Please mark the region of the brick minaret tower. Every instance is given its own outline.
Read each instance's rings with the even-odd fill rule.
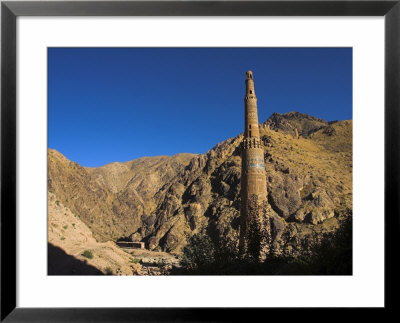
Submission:
[[[264,158],[264,150],[261,143],[259,129],[257,106],[257,99],[255,93],[253,75],[249,70],[246,74],[246,94],[244,99],[245,107],[245,122],[244,137],[242,145],[242,164],[241,187],[241,218],[240,241],[240,249],[243,251],[247,249],[246,244],[246,240],[248,217],[248,199],[256,194],[259,203],[265,201],[267,197],[266,178]]]

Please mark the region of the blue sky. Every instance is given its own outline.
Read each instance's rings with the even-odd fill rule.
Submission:
[[[244,113],[245,71],[253,70],[258,104],[259,121],[264,122],[273,112],[284,113],[291,111],[298,111],[330,121],[352,119],[352,48],[48,48],[48,147],[56,149],[68,158],[84,166],[99,166],[116,161],[122,162],[145,156],[170,155],[183,152],[204,153],[218,143],[243,131]]]

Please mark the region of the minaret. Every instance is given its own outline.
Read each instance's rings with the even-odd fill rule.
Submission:
[[[267,196],[265,167],[264,156],[264,150],[261,144],[259,129],[257,106],[257,99],[255,93],[253,75],[249,70],[246,74],[246,94],[244,99],[245,107],[245,122],[244,137],[242,145],[242,164],[241,187],[241,219],[240,248],[242,251],[247,249],[246,245],[247,223],[249,222],[248,215],[248,200],[255,194],[258,198],[258,202],[260,203],[266,200]]]

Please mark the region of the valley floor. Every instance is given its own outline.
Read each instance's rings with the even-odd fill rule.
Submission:
[[[135,262],[138,262],[141,266],[141,275],[151,275],[149,276],[158,275],[168,275],[173,267],[179,267],[179,257],[166,252],[158,252],[142,249],[135,249],[121,248],[133,257]]]

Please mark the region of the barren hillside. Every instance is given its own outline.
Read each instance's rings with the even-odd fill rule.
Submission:
[[[86,168],[70,161],[55,150],[49,150],[49,192],[80,219],[91,231],[98,241],[125,239],[144,241],[148,249],[179,253],[186,243],[187,236],[200,232],[206,233],[214,239],[237,240],[240,202],[240,188],[241,166],[240,146],[242,134],[218,144],[204,155],[180,154],[173,156],[146,157],[124,163],[114,163],[98,168]],[[336,227],[338,218],[344,214],[346,209],[352,209],[352,120],[330,122],[295,112],[284,114],[273,114],[261,127],[261,135],[264,145],[267,174],[268,200],[272,208],[273,234],[279,246],[283,233],[294,243],[291,247],[296,248],[296,239],[312,232],[319,232]]]

